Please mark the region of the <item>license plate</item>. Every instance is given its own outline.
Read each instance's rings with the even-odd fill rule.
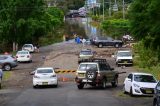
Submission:
[[[22,56],[20,57],[24,57],[26,56]]]
[[[48,82],[42,82],[43,85],[48,85]]]
[[[79,73],[78,76],[80,77],[84,77],[84,74],[83,73]]]
[[[146,90],[146,93],[152,93],[152,91],[150,90]]]
[[[124,63],[127,63],[127,61],[124,61]]]

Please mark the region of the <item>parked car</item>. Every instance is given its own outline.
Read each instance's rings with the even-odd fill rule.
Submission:
[[[0,55],[0,65],[2,65],[2,69],[7,71],[11,71],[10,70],[18,65],[16,58],[11,55]]]
[[[109,37],[96,37],[92,40],[92,44],[96,45],[97,47],[102,48],[104,46],[113,46],[117,48],[120,47],[122,47],[123,43],[121,40],[115,40]]]
[[[114,68],[111,68],[109,64],[107,63],[106,59],[93,59],[87,62],[84,62],[80,63],[80,64],[76,72],[76,76],[75,80],[77,84],[78,89],[83,89],[84,85],[87,85],[88,84],[92,86],[99,86],[103,88],[106,88],[106,84],[110,82],[113,87],[116,87],[118,83],[118,72],[114,71],[113,72]]]
[[[51,67],[46,67],[42,68],[38,68],[34,71],[33,82],[33,87],[36,88],[38,86],[55,85],[53,86],[57,87],[58,85],[58,79],[56,74],[53,68]]]
[[[141,73],[133,72],[135,73],[130,73],[126,79],[125,77],[124,86],[124,90],[125,94],[127,91],[131,96],[136,95],[153,95],[154,93],[154,88],[156,87],[157,81],[153,75],[148,73]]]
[[[129,50],[120,50],[116,52],[114,56],[116,61],[116,65],[118,66],[123,65],[133,65],[133,56],[131,51]]]
[[[32,56],[29,51],[25,50],[21,50],[23,51],[18,51],[16,55],[16,57],[18,62],[32,62]]]
[[[35,50],[35,46],[34,48],[33,44],[24,44],[22,48],[22,50],[28,50],[30,52],[34,52]]]
[[[152,98],[154,98],[153,101],[153,106],[160,106],[160,81],[159,81],[156,86],[155,89],[154,97]]]
[[[1,68],[0,71],[0,90],[2,86],[1,87],[2,84],[3,72]]]
[[[84,49],[80,51],[78,59],[78,63],[81,63],[81,61],[88,60],[89,59],[93,59],[94,57],[94,52],[90,49]]]

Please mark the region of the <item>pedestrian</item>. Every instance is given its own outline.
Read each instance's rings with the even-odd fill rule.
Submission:
[[[0,80],[2,80],[3,76],[3,72],[1,68],[0,70]]]
[[[86,40],[87,39],[83,38],[82,39],[83,48],[85,46]]]

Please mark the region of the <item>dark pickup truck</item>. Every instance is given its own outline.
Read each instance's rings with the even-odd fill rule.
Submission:
[[[97,47],[102,48],[104,46],[113,46],[117,48],[120,47],[122,47],[123,43],[121,40],[115,40],[109,37],[96,37],[92,40],[92,44],[96,45]]]
[[[78,89],[83,89],[84,85],[87,85],[88,84],[92,86],[99,86],[103,88],[106,88],[106,84],[110,82],[113,87],[116,87],[118,83],[118,73],[116,70],[115,72],[113,67],[112,69],[108,63],[107,63],[106,59],[90,59],[92,60],[88,60],[88,62],[81,62],[76,72],[76,76],[75,80],[77,84]]]

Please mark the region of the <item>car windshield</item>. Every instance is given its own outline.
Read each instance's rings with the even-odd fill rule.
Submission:
[[[25,45],[22,47],[33,47],[30,45]]]
[[[134,75],[134,81],[139,82],[143,82],[156,83],[156,81],[153,76],[149,75]]]
[[[79,69],[79,71],[85,71],[89,70],[98,71],[97,66],[96,64],[80,64]]]
[[[131,52],[119,52],[118,51],[117,56],[132,56]]]
[[[53,73],[53,70],[51,69],[39,69],[38,68],[37,73]]]
[[[27,54],[29,53],[24,51],[23,52],[19,52],[16,54]]]
[[[92,55],[92,52],[90,51],[82,51],[81,50],[80,55]]]

